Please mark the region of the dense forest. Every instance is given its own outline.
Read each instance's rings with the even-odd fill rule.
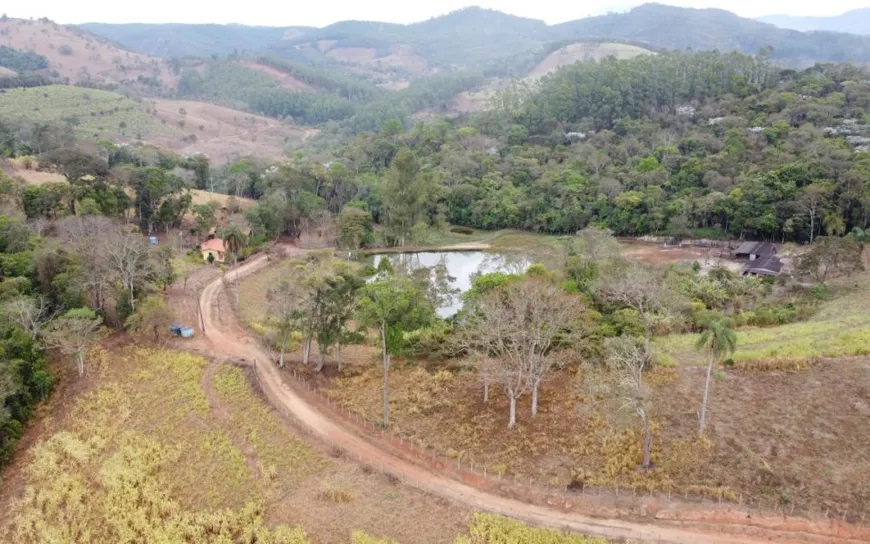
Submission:
[[[535,89],[519,83],[501,93],[493,110],[461,120],[420,123],[407,133],[398,119],[385,123],[379,132],[367,132],[343,144],[328,167],[301,158],[227,189],[264,200],[259,206],[293,205],[304,191],[311,199],[304,205],[337,211],[348,205],[364,208],[384,227],[388,243],[412,239],[413,231],[449,223],[486,229],[517,228],[550,233],[571,233],[595,223],[622,235],[684,235],[807,241],[821,234],[839,234],[868,227],[870,216],[866,114],[870,93],[864,70],[848,65],[822,65],[800,72],[779,69],[760,58],[714,53],[681,53],[575,65],[548,77]],[[269,214],[287,217],[282,209],[272,209]],[[269,199],[276,192],[291,198]]]

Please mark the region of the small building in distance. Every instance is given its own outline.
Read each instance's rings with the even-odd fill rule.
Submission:
[[[767,242],[743,242],[734,253],[735,258],[740,259],[747,259],[751,261],[770,256],[774,256],[777,254],[777,250],[774,244]]]
[[[750,261],[743,266],[742,271],[742,275],[773,277],[777,276],[781,273],[783,266],[782,261],[775,255],[766,255]]]
[[[200,247],[203,259],[208,262],[216,262],[221,263],[225,261],[226,251],[225,241],[219,238],[214,238],[202,243]]]

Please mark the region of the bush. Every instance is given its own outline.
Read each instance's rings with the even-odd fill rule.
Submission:
[[[74,52],[71,46],[67,45],[62,45],[58,50],[61,55],[65,56],[69,56],[73,55]]]
[[[455,226],[448,229],[453,233],[465,235],[469,235],[474,234],[474,230],[470,228],[466,227],[459,226]]]

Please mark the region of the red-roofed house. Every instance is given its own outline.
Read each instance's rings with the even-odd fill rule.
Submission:
[[[204,260],[209,261],[211,256],[211,262],[224,262],[226,254],[226,249],[225,242],[219,238],[215,238],[201,243],[201,252]]]

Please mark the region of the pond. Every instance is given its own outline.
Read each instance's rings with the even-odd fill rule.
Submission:
[[[458,291],[458,295],[453,297],[437,309],[438,316],[449,317],[455,314],[462,306],[460,295],[470,289],[473,280],[477,275],[495,272],[523,274],[531,263],[527,257],[518,253],[499,253],[479,251],[445,251],[439,252],[399,253],[375,255],[374,264],[376,268],[381,261],[388,258],[394,269],[404,268],[410,270],[422,268],[433,268],[443,265],[451,279],[449,286]]]

